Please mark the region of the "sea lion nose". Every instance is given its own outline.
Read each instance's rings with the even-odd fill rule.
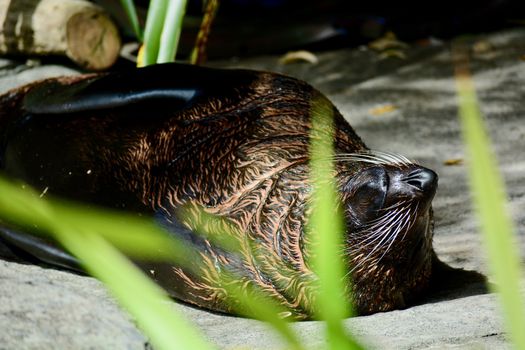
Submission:
[[[418,189],[423,192],[434,191],[437,187],[438,176],[435,172],[431,170],[426,168],[420,167],[413,171],[408,174],[403,180],[406,183]]]

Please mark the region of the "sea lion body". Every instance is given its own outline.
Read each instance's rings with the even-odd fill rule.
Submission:
[[[277,74],[242,70],[222,70],[172,64],[143,68],[128,72],[49,79],[14,90],[0,97],[0,166],[3,174],[23,181],[43,192],[74,200],[154,217],[170,234],[184,240],[196,250],[203,266],[198,274],[172,264],[138,262],[140,266],[175,298],[212,310],[229,313],[241,313],[236,300],[221,287],[220,271],[233,272],[241,285],[257,285],[274,297],[297,318],[312,317],[312,296],[305,286],[316,279],[310,265],[312,253],[307,243],[306,225],[311,194],[309,151],[312,105],[323,111],[334,122],[335,177],[346,219],[345,252],[353,287],[348,295],[360,315],[405,307],[414,301],[428,286],[435,257],[432,247],[432,214],[430,204],[437,186],[437,176],[431,171],[410,162],[406,158],[370,152],[336,108],[320,93],[304,82]],[[43,262],[76,269],[75,260],[52,243],[5,226],[0,232],[0,243],[7,255],[22,251]],[[241,251],[236,253],[227,252],[197,233],[199,216],[178,216],[178,209],[189,207],[192,214],[197,206],[232,223]]]

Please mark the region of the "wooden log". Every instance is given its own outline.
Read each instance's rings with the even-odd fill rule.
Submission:
[[[115,62],[120,51],[121,41],[117,28],[105,12],[99,7],[89,2],[82,0],[0,0],[0,54],[17,55],[66,55],[83,68],[93,70],[99,70],[107,68]]]

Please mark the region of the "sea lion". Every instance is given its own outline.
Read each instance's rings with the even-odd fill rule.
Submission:
[[[406,307],[414,302],[428,287],[437,259],[432,247],[433,221],[431,203],[437,187],[437,174],[401,156],[370,151],[337,109],[319,92],[303,81],[277,74],[245,70],[223,70],[175,64],[164,64],[124,72],[85,75],[48,79],[13,90],[0,97],[0,168],[3,175],[21,180],[41,191],[74,200],[151,216],[171,234],[197,250],[202,267],[197,273],[173,264],[138,262],[140,266],[175,298],[211,310],[228,313],[240,313],[236,299],[221,287],[220,271],[232,272],[242,286],[257,286],[271,295],[297,319],[312,317],[312,296],[304,285],[317,278],[311,268],[312,254],[305,229],[312,186],[309,179],[309,149],[312,107],[325,112],[327,118],[333,118],[334,176],[346,222],[345,245],[340,254],[344,255],[352,282],[347,295],[360,315]],[[54,243],[4,225],[0,234],[1,254],[77,269],[77,261]],[[179,217],[177,209],[203,207],[206,212],[227,219],[241,248],[239,252],[230,253],[198,233],[196,216]]]

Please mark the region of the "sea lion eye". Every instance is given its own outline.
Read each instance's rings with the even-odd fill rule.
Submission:
[[[345,187],[344,191],[348,194],[346,204],[350,215],[361,224],[371,221],[378,216],[379,210],[383,207],[388,189],[388,176],[386,171],[381,167],[372,167],[362,171],[359,175],[355,176]]]

